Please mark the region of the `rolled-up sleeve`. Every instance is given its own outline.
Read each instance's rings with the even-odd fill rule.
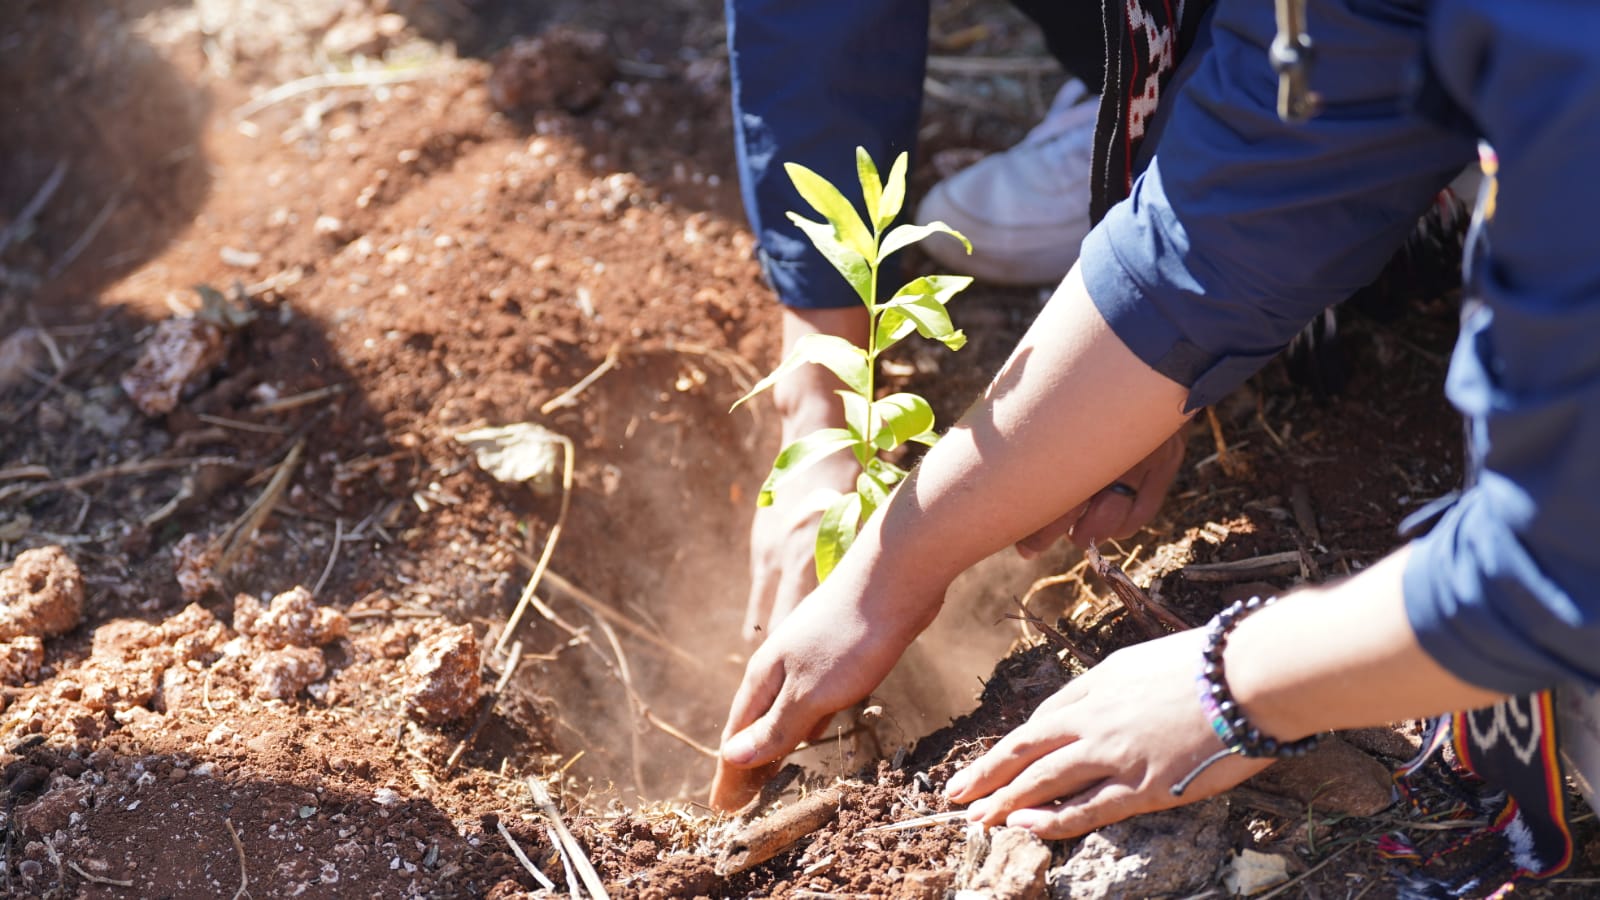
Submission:
[[[787,219],[785,212],[806,210],[783,169],[785,162],[798,162],[822,174],[850,196],[857,196],[854,147],[863,145],[885,170],[896,154],[911,150],[915,140],[926,64],[929,0],[830,0],[726,0],[737,155],[744,201],[766,274],[782,303],[796,307],[840,307],[860,303],[854,292]]]
[[[1413,111],[1412,90],[1423,59],[1424,17],[1395,3],[1317,2],[1310,18],[1318,50],[1311,81],[1323,98],[1323,113],[1306,125],[1285,125],[1276,115],[1277,80],[1267,54],[1274,30],[1273,5],[1259,0],[1220,0],[1213,16],[1210,53],[1179,93],[1152,163],[1122,202],[1086,238],[1081,255],[1084,284],[1111,328],[1128,347],[1153,368],[1189,388],[1190,409],[1213,403],[1266,363],[1316,314],[1372,281],[1439,190],[1473,157],[1474,140]]]
[[[1446,392],[1470,423],[1470,464],[1479,476],[1457,505],[1414,547],[1404,582],[1408,612],[1423,648],[1459,677],[1491,689],[1521,693],[1569,680],[1600,686],[1600,241],[1591,222],[1600,206],[1600,183],[1593,171],[1600,154],[1600,58],[1593,43],[1600,32],[1600,8],[1589,2],[1440,2],[1428,43],[1441,82],[1493,144],[1500,164],[1494,214],[1485,227],[1486,249],[1468,280],[1475,296],[1453,358]]]

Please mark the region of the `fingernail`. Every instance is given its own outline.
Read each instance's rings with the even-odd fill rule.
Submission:
[[[948,781],[944,792],[946,797],[953,800],[958,798],[966,792],[970,778],[965,769],[955,775]]]
[[[980,821],[986,817],[990,804],[988,798],[978,801],[967,808],[967,822],[976,822]]]
[[[735,765],[747,765],[756,758],[756,748],[754,739],[746,733],[741,733],[726,741],[721,748],[721,755],[724,760]]]

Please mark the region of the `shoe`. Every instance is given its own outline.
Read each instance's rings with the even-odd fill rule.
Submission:
[[[1077,259],[1081,243],[1089,230],[1089,188],[1093,141],[1099,107],[1080,80],[1073,79],[1058,92],[1044,120],[1013,148],[987,157],[935,185],[919,205],[914,219],[921,225],[940,220],[966,236],[974,246],[970,256],[956,239],[937,234],[919,246],[943,267],[993,283],[1013,285],[1051,285],[1060,281]]]

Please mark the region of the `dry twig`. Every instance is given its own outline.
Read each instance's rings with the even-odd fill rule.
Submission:
[[[1064,634],[1028,609],[1023,600],[1016,600],[1020,613],[1006,616],[1027,623],[1046,636],[1053,645],[1070,653],[1077,662],[1086,669],[1091,668],[1098,663],[1098,658],[1078,647]]]
[[[717,873],[725,877],[740,873],[775,857],[799,841],[825,826],[837,816],[841,795],[840,788],[830,788],[810,795],[752,824],[730,839],[716,866]]]
[[[328,89],[348,87],[374,87],[419,80],[435,74],[439,69],[431,65],[419,68],[394,70],[390,69],[346,72],[330,72],[305,77],[279,85],[234,110],[233,116],[236,121],[245,120],[270,107],[300,95]]]
[[[562,482],[562,494],[557,519],[548,536],[543,550],[534,568],[510,619],[502,631],[494,649],[496,654],[503,653],[528,606],[536,601],[535,593],[546,570],[562,531],[570,504],[572,489],[575,450],[571,439],[561,435],[556,435],[563,447],[564,456]]]
[[[84,474],[32,485],[10,485],[0,491],[0,501],[16,494],[22,502],[47,493],[59,491],[74,491],[93,483],[117,477],[139,475],[194,466],[241,466],[240,462],[234,458],[208,456],[168,459],[156,459],[136,460],[115,464]]]
[[[548,415],[555,410],[572,405],[580,394],[606,373],[617,365],[621,344],[613,343],[601,364],[577,383],[560,394],[541,405],[540,410],[541,415]]]
[[[85,870],[73,861],[67,861],[66,865],[83,878],[92,883],[121,887],[133,887],[134,883],[132,880],[122,880],[96,875]]]
[[[892,832],[945,824],[963,823],[968,814],[968,810],[954,810],[945,812],[932,814],[898,822],[866,828],[866,832]]]
[[[331,574],[338,557],[343,538],[343,529],[342,518],[335,518],[335,532],[332,545],[328,559],[320,575],[311,592],[314,598],[320,595],[322,590]]]
[[[236,829],[231,820],[225,818],[225,822],[238,856],[240,869],[240,884],[232,900],[237,900],[246,895],[248,887],[248,877],[246,863],[246,857],[242,842]]]
[[[1269,554],[1236,561],[1189,565],[1179,571],[1186,580],[1209,583],[1223,583],[1292,576],[1301,574],[1303,562],[1302,550],[1295,550]],[[1341,558],[1340,554],[1334,553],[1314,558],[1318,565],[1330,564]]]
[[[305,439],[301,438],[292,446],[282,462],[278,465],[263,491],[236,521],[217,538],[225,547],[214,570],[219,575],[227,573],[270,513],[285,490],[297,466],[305,445]]]
[[[343,392],[349,388],[349,383],[338,383],[302,393],[265,402],[253,407],[251,411],[257,413],[265,413],[280,412],[311,404]]]
[[[1192,626],[1167,607],[1155,600],[1131,580],[1121,568],[1105,559],[1095,548],[1091,547],[1084,552],[1093,570],[1106,580],[1126,608],[1154,635],[1160,635],[1161,629],[1154,624],[1154,620],[1176,631],[1188,630]]]
[[[514,856],[526,871],[547,891],[554,891],[556,886],[526,855],[523,850],[506,828],[503,822],[497,819],[496,827],[509,846]]]
[[[556,833],[558,846],[564,847],[581,877],[585,887],[596,900],[609,900],[609,895],[580,844],[568,829],[543,782],[535,776],[528,776],[527,781],[535,803],[541,810]]]

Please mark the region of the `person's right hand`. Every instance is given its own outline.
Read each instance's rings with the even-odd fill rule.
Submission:
[[[814,561],[815,537],[822,510],[817,500],[819,491],[845,493],[854,490],[859,467],[851,453],[840,451],[791,476],[776,490],[773,505],[758,509],[752,521],[750,555],[751,581],[743,632],[748,641],[758,642],[769,633],[817,586]],[[771,391],[781,419],[782,446],[819,429],[845,426],[842,404],[834,392],[843,386],[832,373],[819,365],[804,365],[778,382]],[[785,357],[804,334],[821,333],[842,337],[860,346],[866,342],[867,315],[864,306],[844,309],[807,310],[786,308],[783,315],[783,350]]]
[[[792,751],[801,741],[816,737],[834,714],[864,699],[881,683],[914,639],[936,616],[944,596],[907,590],[869,589],[865,579],[873,571],[871,562],[858,557],[844,561],[822,586],[805,598],[752,655],[728,716],[712,791],[712,806],[728,812],[739,808],[755,795],[771,772],[769,767]]]

